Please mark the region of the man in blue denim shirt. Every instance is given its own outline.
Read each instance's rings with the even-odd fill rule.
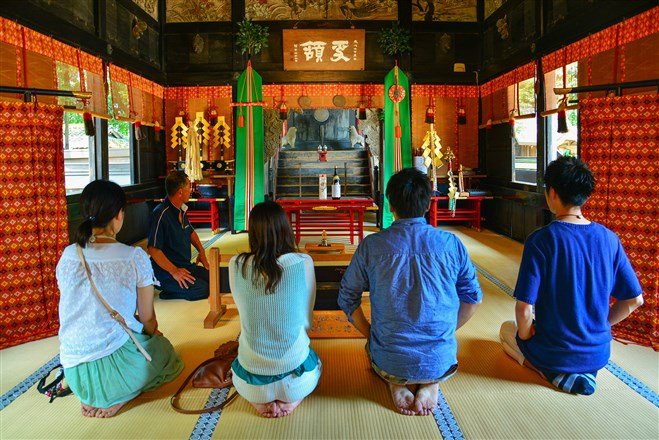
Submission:
[[[353,324],[368,340],[367,348],[373,369],[388,383],[394,404],[399,412],[408,415],[429,415],[435,410],[438,397],[438,383],[451,377],[457,370],[457,343],[454,332],[471,318],[483,296],[473,266],[464,246],[455,235],[430,227],[423,216],[430,206],[431,188],[427,176],[413,168],[407,168],[392,176],[388,182],[386,194],[396,221],[388,228],[365,238],[360,244],[341,282],[338,303]],[[367,321],[360,305],[363,291],[370,291],[372,325]]]

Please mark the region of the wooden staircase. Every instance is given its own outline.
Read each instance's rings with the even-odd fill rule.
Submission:
[[[327,181],[328,197],[331,197],[331,185],[335,165],[341,181],[342,197],[359,198],[372,197],[372,192],[370,162],[367,151],[363,149],[352,150],[328,151],[326,163],[318,160],[318,152],[312,151],[280,150],[276,178],[276,198],[308,197],[318,198],[319,192],[319,174],[327,174]]]

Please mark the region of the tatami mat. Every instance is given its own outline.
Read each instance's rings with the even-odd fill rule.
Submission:
[[[323,363],[323,372],[317,389],[289,416],[276,420],[272,420],[255,417],[255,411],[244,399],[240,398],[224,409],[213,438],[224,439],[257,438],[280,439],[434,439],[441,438],[437,425],[432,417],[407,417],[394,412],[386,385],[370,370],[364,348],[365,340],[355,339],[338,340],[313,340],[312,344]]]
[[[346,438],[441,438],[440,432],[433,417],[408,417],[394,413],[386,387],[370,370],[363,348],[364,339],[316,339],[311,342],[324,364],[324,371],[318,388],[291,416],[276,420],[260,418],[241,397],[223,411],[215,428],[213,417],[202,419],[196,416],[176,413],[169,407],[169,398],[196,364],[209,357],[220,343],[235,338],[240,330],[236,308],[232,304],[214,330],[203,329],[203,319],[208,311],[208,302],[165,301],[155,300],[160,328],[171,341],[186,363],[186,369],[176,381],[139,397],[116,417],[107,421],[81,417],[78,400],[73,397],[58,399],[51,404],[33,386],[0,412],[0,439],[27,438],[189,438],[199,420],[205,420],[207,436],[218,438]],[[497,332],[503,320],[514,319],[514,301],[483,275],[479,277],[485,293],[484,301],[471,321],[458,331],[460,369],[456,376],[440,387],[466,439],[567,438],[659,438],[659,410],[606,369],[598,374],[598,390],[592,397],[574,396],[556,391],[535,373],[518,365],[501,350]],[[487,231],[480,233],[464,228],[451,228],[466,244],[474,261],[483,269],[508,286],[514,286],[522,248],[521,244]],[[49,338],[0,351],[2,392],[6,392],[55,356],[58,349],[57,338]],[[612,360],[656,391],[658,382],[659,354],[647,348],[613,343]],[[247,234],[225,234],[215,242],[224,254],[247,249]],[[201,408],[206,402],[211,390],[189,389],[182,400],[183,406]],[[319,237],[304,237],[302,243],[318,241]]]

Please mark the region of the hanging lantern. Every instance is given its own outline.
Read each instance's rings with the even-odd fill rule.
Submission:
[[[84,123],[85,135],[93,137],[94,135],[95,137],[95,128],[92,114],[85,108],[83,112],[83,121]]]
[[[217,124],[218,120],[218,112],[216,107],[215,106],[211,106],[208,110],[208,119],[211,126],[215,126]]]
[[[425,117],[425,122],[429,124],[434,124],[434,111],[433,107],[429,105],[426,110]]]
[[[365,120],[367,119],[366,112],[366,108],[362,105],[361,104],[358,110],[358,119],[361,120]]]
[[[159,121],[155,121],[154,124],[154,139],[156,142],[160,142],[161,138],[161,132],[162,128],[159,123]]]
[[[280,120],[284,121],[287,120],[288,116],[288,111],[286,106],[284,102],[282,102],[279,108],[279,116]]]
[[[463,125],[465,125],[467,121],[466,114],[464,107],[459,107],[457,112],[458,124]]]

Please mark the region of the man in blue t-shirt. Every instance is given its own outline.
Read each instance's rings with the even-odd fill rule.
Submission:
[[[168,175],[165,182],[167,198],[155,208],[150,217],[150,228],[147,246],[148,253],[151,257],[154,274],[160,285],[161,290],[160,299],[185,299],[190,301],[204,299],[209,296],[209,264],[202,244],[196,232],[190,223],[186,213],[187,207],[185,203],[189,201],[191,191],[190,181],[185,173],[181,171],[174,171]],[[191,245],[195,247],[198,251],[197,263],[202,263],[203,267],[191,263]]]
[[[500,328],[500,338],[505,352],[520,363],[535,370],[557,387],[568,393],[589,395],[595,391],[597,371],[607,365],[610,355],[611,326],[623,320],[643,303],[641,286],[617,236],[604,226],[588,220],[581,214],[581,208],[594,189],[595,181],[593,174],[584,162],[574,157],[561,157],[548,165],[545,175],[545,194],[548,205],[556,220],[531,234],[525,244],[514,296],[517,300],[515,309],[516,321],[505,322]],[[610,306],[610,296],[616,301]],[[533,315],[535,305],[535,321]]]
[[[428,211],[431,200],[431,187],[427,176],[414,168],[407,168],[392,176],[387,185],[386,194],[395,220],[389,228],[368,236],[360,243],[341,281],[338,304],[353,324],[367,339],[367,351],[373,369],[389,386],[394,405],[399,412],[406,415],[430,415],[437,406],[439,382],[446,380],[457,372],[457,344],[455,332],[471,318],[482,298],[482,294],[473,265],[464,246],[456,236],[428,225],[423,215]],[[371,309],[371,324],[367,321],[361,307],[362,293],[369,290]]]

